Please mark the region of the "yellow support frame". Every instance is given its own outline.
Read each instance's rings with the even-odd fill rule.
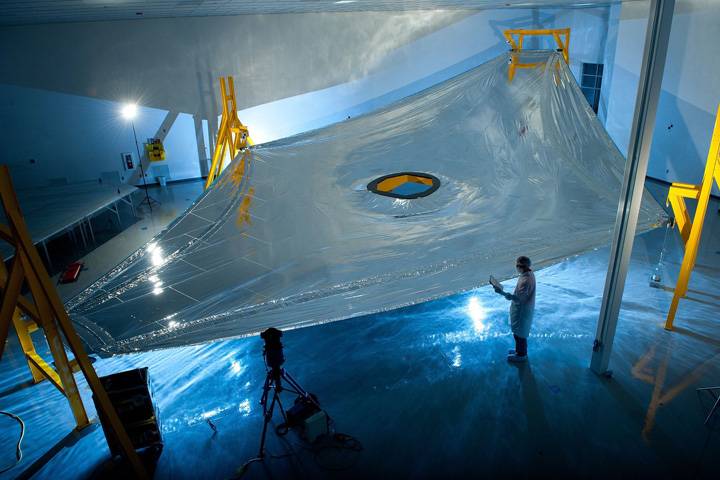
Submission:
[[[695,185],[679,183],[672,183],[668,193],[667,204],[671,205],[675,216],[677,225],[684,243],[685,249],[682,265],[665,325],[665,329],[672,330],[674,319],[678,306],[680,298],[685,296],[688,287],[690,276],[696,260],[700,238],[711,192],[713,183],[720,185],[720,107],[719,107],[707,160],[706,167],[701,185]],[[694,219],[691,223],[684,198],[691,198],[698,201]]]
[[[58,373],[53,369],[38,355],[36,351],[30,335],[31,331],[37,330],[37,324],[32,321],[27,322],[23,320],[23,315],[20,309],[16,308],[13,318],[13,324],[22,347],[27,362],[33,377],[33,383],[37,383],[46,379],[64,395],[68,398],[72,406],[80,400],[76,397],[70,397],[63,386],[63,382]],[[89,423],[84,413],[84,408],[80,402],[76,408],[72,408],[74,412],[79,412],[81,416],[76,415],[76,420],[78,428],[82,428]],[[54,357],[56,352],[52,352]],[[62,357],[59,361],[63,362]]]
[[[0,309],[0,360],[2,356],[11,324],[15,327],[35,383],[47,379],[67,398],[75,419],[77,429],[82,429],[90,424],[73,375],[73,362],[69,362],[60,333],[62,333],[75,357],[77,365],[87,380],[89,386],[99,402],[101,411],[105,413],[128,459],[140,479],[149,478],[92,365],[33,243],[22,216],[7,165],[0,165],[0,199],[9,225],[0,224],[0,238],[16,249],[9,273],[0,255],[0,289],[2,293],[2,303]],[[38,327],[42,328],[58,370],[53,370],[35,351],[29,333]],[[21,295],[21,288],[26,283],[32,297],[32,302]],[[21,318],[23,314],[31,320],[26,321]]]
[[[541,29],[527,30],[523,29],[507,30],[503,32],[508,44],[510,44],[512,53],[509,68],[509,82],[512,82],[517,68],[533,68],[541,64],[541,62],[526,64],[518,63],[519,56],[516,52],[522,50],[525,36],[552,35],[556,42],[558,47],[558,51],[562,54],[567,64],[569,65],[569,50],[570,28],[564,29]],[[518,35],[518,41],[516,42],[512,35]],[[564,43],[561,36],[565,37]]]
[[[210,168],[204,189],[208,188],[214,180],[222,171],[226,153],[230,153],[231,159],[236,157],[237,153],[248,146],[254,144],[252,140],[249,136],[248,130],[240,121],[237,115],[237,105],[236,101],[233,77],[228,77],[228,86],[226,87],[225,79],[221,77],[220,81],[223,107],[223,111],[214,152]]]

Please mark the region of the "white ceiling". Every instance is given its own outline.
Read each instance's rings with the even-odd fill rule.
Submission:
[[[576,7],[605,5],[622,2],[620,0],[396,0],[182,0],[0,0],[0,26],[116,20],[213,16],[232,15],[337,12],[428,10],[452,10],[456,9],[471,10],[505,8],[550,7]]]

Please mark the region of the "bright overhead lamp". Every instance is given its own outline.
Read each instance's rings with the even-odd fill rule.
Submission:
[[[137,113],[137,105],[133,104],[127,104],[122,108],[121,113],[123,117],[129,120],[133,120],[135,117]]]

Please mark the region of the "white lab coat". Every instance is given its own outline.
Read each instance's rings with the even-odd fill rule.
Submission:
[[[511,300],[510,311],[510,324],[513,333],[519,337],[528,338],[534,313],[536,283],[532,270],[521,274],[517,282],[515,290],[513,294],[505,293],[505,298]]]

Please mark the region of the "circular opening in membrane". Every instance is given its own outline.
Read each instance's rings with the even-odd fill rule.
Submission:
[[[439,179],[432,175],[423,173],[413,172],[403,172],[383,176],[374,180],[367,185],[367,189],[376,194],[391,197],[403,199],[413,199],[428,196],[437,190],[440,185]]]

